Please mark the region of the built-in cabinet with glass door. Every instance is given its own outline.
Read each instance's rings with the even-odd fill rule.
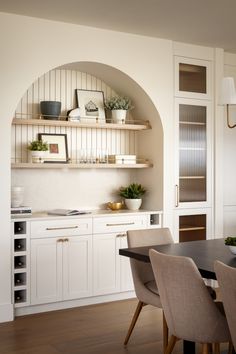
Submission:
[[[176,172],[175,183],[175,238],[181,242],[206,239],[210,237],[211,211],[211,201],[212,195],[211,191],[212,187],[212,107],[210,88],[210,63],[206,61],[181,58],[176,58],[175,118],[175,168]]]

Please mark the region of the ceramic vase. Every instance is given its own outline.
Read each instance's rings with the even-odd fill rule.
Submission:
[[[127,110],[121,110],[117,109],[119,110],[112,110],[112,120],[115,124],[116,123],[120,124],[125,122]]]
[[[126,207],[130,210],[137,210],[141,207],[142,201],[142,199],[125,199],[125,203]]]

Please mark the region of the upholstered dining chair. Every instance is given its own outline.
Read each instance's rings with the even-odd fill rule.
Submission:
[[[134,314],[123,345],[127,345],[130,337],[143,306],[148,305],[152,305],[159,308],[163,308],[162,307],[159,294],[156,285],[152,268],[150,263],[145,263],[134,259],[130,259],[132,273],[135,291],[138,301],[137,307]],[[173,240],[169,228],[156,228],[152,229],[132,230],[127,232],[128,247],[136,247],[149,246],[173,243]],[[168,329],[166,324],[165,318],[163,314],[163,345],[165,349],[168,342]]]
[[[217,278],[220,288],[220,293],[222,298],[225,311],[230,331],[233,344],[236,350],[236,269],[226,265],[219,261],[215,261],[215,270]]]
[[[167,324],[171,335],[165,354],[171,354],[177,340],[180,339],[202,344],[202,354],[208,354],[209,344],[214,344],[216,354],[220,354],[220,343],[225,342],[230,342],[230,334],[227,322],[223,312],[223,307],[218,304],[212,299],[202,278],[195,264],[191,258],[185,257],[166,255],[151,249],[149,252],[151,262]]]

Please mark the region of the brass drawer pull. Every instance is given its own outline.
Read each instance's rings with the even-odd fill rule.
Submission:
[[[117,234],[116,237],[118,238],[119,237],[120,238],[128,236],[125,234],[127,233],[122,233],[124,234]]]
[[[110,224],[106,224],[106,226],[121,226],[132,225],[136,224],[133,222],[129,222],[127,223],[120,223]]]
[[[69,240],[70,239],[67,238],[63,239],[63,242],[69,242]]]
[[[67,227],[52,227],[51,228],[49,227],[45,229],[49,231],[58,230],[63,230],[72,229],[76,229],[79,227],[77,226],[69,226]]]
[[[63,242],[63,239],[57,239],[58,244],[59,243]]]

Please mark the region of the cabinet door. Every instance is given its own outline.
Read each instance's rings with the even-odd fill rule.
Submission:
[[[211,208],[205,208],[200,209],[193,209],[177,211],[175,213],[175,232],[174,236],[175,242],[183,242],[210,239],[212,238],[212,212]]]
[[[120,289],[122,292],[125,291],[129,291],[134,290],[133,280],[131,271],[130,262],[129,258],[128,257],[120,256],[120,273],[121,284]],[[127,240],[127,236],[128,235],[124,234],[120,237],[120,247],[118,248],[126,248],[128,247]]]
[[[118,254],[119,250],[120,241],[116,234],[112,233],[108,234],[100,234],[94,235],[93,241],[93,271],[94,281],[93,283],[94,287],[93,291],[94,295],[101,295],[115,293],[120,291],[120,259]]]
[[[211,65],[210,61],[198,59],[194,59],[179,57],[175,57],[175,94],[177,97],[181,97],[201,99],[210,99],[211,97],[212,84],[211,83]]]
[[[52,238],[48,239],[35,239],[31,240],[31,305],[40,304],[54,302],[62,300],[62,243],[60,239],[56,238]]]
[[[176,207],[183,207],[210,206],[211,200],[211,183],[212,159],[211,138],[212,134],[211,113],[211,104],[205,101],[184,99],[178,99],[176,102],[176,185]]]
[[[90,296],[92,295],[92,237],[91,235],[85,236],[76,236],[65,238],[63,244],[63,300],[75,299]]]

